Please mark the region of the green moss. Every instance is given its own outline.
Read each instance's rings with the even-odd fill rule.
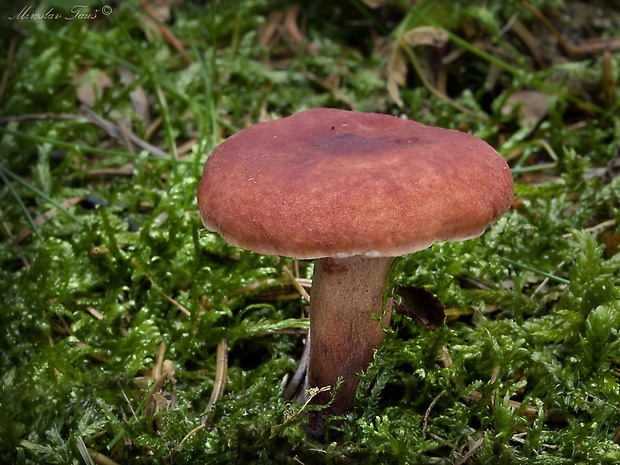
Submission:
[[[546,69],[534,65],[529,51],[505,27],[514,13],[542,38],[546,33],[520,2],[490,2],[485,7],[458,2],[421,2],[413,9],[405,3],[372,11],[358,1],[303,6],[295,19],[305,40],[297,43],[278,20],[295,2],[245,0],[238,2],[182,3],[163,24],[184,45],[191,63],[161,33],[145,31],[143,11],[134,1],[112,6],[112,14],[95,20],[3,20],[0,42],[7,51],[14,41],[15,53],[0,56],[8,72],[0,113],[0,222],[0,462],[12,463],[89,464],[88,448],[121,463],[388,463],[456,463],[469,454],[466,463],[570,464],[620,462],[620,396],[620,257],[612,248],[620,214],[620,177],[605,168],[615,155],[620,134],[617,97],[611,108],[600,108],[600,58],[550,60]],[[251,123],[320,105],[401,115],[446,127],[465,129],[489,141],[509,158],[517,182],[515,207],[481,238],[461,243],[443,243],[397,261],[390,278],[395,285],[422,286],[439,297],[454,318],[432,333],[401,315],[395,315],[386,339],[361,381],[355,410],[330,425],[331,443],[307,441],[299,404],[281,397],[300,360],[307,323],[301,298],[286,298],[281,268],[291,260],[237,250],[203,228],[194,201],[204,161],[218,141]],[[405,106],[399,108],[385,92],[390,40],[422,21],[420,11],[455,34],[445,52],[467,50],[447,65],[449,102],[433,96],[409,65],[407,82],[399,90]],[[134,133],[170,155],[159,159],[135,147],[130,151],[80,115],[74,74],[84,68],[103,72],[114,82],[95,103],[92,111],[116,124],[123,117]],[[508,97],[518,90],[535,88],[553,94],[547,117],[534,128],[520,129],[516,114],[501,111]],[[225,340],[228,348],[227,389],[207,413],[218,367],[217,351]],[[163,343],[175,374],[151,394],[155,380],[150,375]],[[144,120],[131,104],[134,90],[147,95],[151,121]],[[610,13],[593,29],[603,37],[618,30]],[[536,7],[572,10],[574,2],[539,1]],[[101,176],[96,170],[129,167],[127,174]],[[581,35],[585,29],[562,23],[560,30]],[[474,110],[479,119],[458,110],[453,101]],[[269,41],[258,43],[270,25],[277,25]],[[62,2],[47,2],[38,9],[63,9]],[[311,277],[311,263],[300,263],[302,277]],[[189,140],[194,147],[181,155],[176,150]],[[418,48],[419,60],[427,60],[427,49]],[[132,73],[130,82],[121,81],[120,72]]]

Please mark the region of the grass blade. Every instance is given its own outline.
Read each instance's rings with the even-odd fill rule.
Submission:
[[[5,173],[11,173],[7,170],[4,167],[0,166],[0,177],[13,197],[20,207],[20,208],[24,213],[34,233],[41,242],[43,239],[34,221],[20,197],[13,187],[11,183],[7,177],[6,177]]]
[[[55,200],[43,192],[10,171],[3,167],[0,167],[0,173],[2,173],[2,177],[6,180],[6,176],[11,178],[24,187],[51,204],[57,209],[65,214],[79,224],[83,224],[81,220]],[[36,228],[29,215],[28,215],[31,225]],[[39,238],[41,237],[35,229],[35,233],[36,233]],[[24,204],[19,199],[20,205]],[[7,187],[11,184],[7,183]],[[24,206],[24,211],[27,213]]]

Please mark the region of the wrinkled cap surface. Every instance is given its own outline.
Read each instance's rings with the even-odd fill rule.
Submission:
[[[254,125],[228,138],[215,149],[206,162],[198,193],[198,203],[202,220],[207,229],[217,232],[230,244],[260,253],[301,258],[342,257],[356,255],[379,256],[398,256],[426,248],[436,241],[458,241],[479,236],[507,210],[512,203],[514,188],[511,173],[504,159],[490,146],[480,139],[458,131],[442,129],[386,115],[321,108],[301,112],[290,117]]]

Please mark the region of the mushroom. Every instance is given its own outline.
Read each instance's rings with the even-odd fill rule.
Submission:
[[[507,211],[513,199],[514,187],[510,170],[504,159],[484,141],[462,132],[433,127],[387,115],[316,107],[282,119],[253,125],[230,137],[216,148],[206,162],[198,193],[199,210],[205,227],[220,234],[231,245],[260,253],[315,260],[310,309],[310,359],[307,377],[307,387],[340,386],[328,408],[310,414],[309,436],[322,437],[326,418],[352,410],[360,373],[366,369],[384,338],[390,320],[391,302],[386,291],[388,272],[395,257],[425,249],[437,241],[460,241],[478,236]],[[329,403],[332,393],[323,391],[312,400],[317,404]]]

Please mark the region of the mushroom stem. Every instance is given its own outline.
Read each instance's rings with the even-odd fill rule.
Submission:
[[[390,320],[391,303],[386,303],[384,312],[384,297],[386,289],[386,279],[394,257],[377,257],[356,256],[342,259],[324,258],[315,261],[315,265],[311,295],[310,326],[311,330],[308,387],[321,387],[330,385],[334,390],[340,377],[342,382],[331,405],[325,410],[310,412],[307,432],[311,437],[318,438],[323,437],[325,420],[331,415],[344,414],[352,409],[359,380],[358,374],[367,368],[372,360],[375,349],[379,347],[385,336],[380,320],[382,315],[384,324],[388,325]],[[312,400],[313,404],[327,404],[333,395],[328,391],[319,394]]]

